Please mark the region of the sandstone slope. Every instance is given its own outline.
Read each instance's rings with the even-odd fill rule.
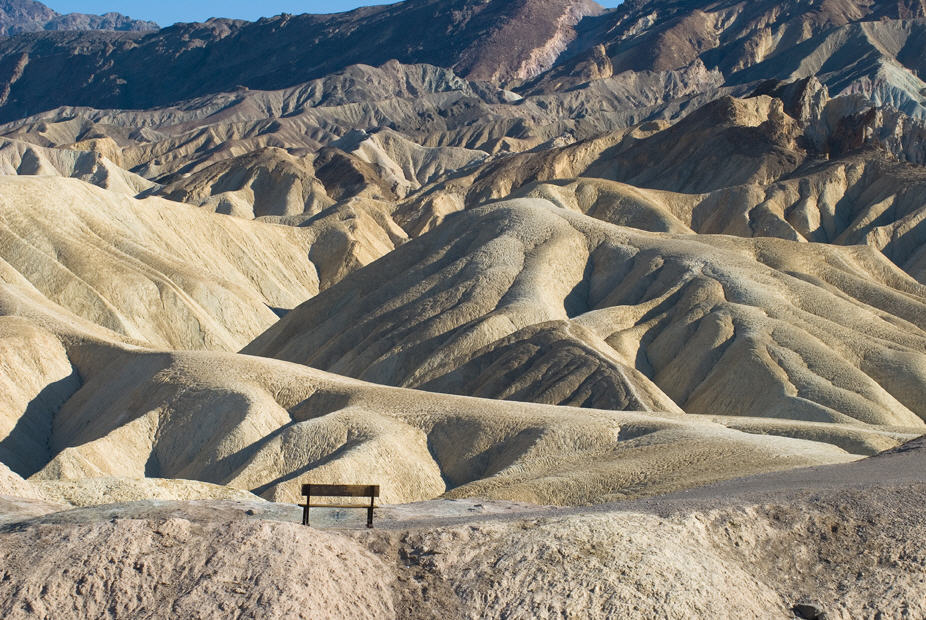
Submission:
[[[37,429],[34,440],[48,442],[55,456],[30,479],[34,481],[76,480],[109,476],[128,478],[184,478],[253,491],[271,500],[296,502],[303,478],[325,481],[375,480],[382,484],[385,502],[420,501],[450,492],[452,496],[487,496],[557,504],[595,503],[614,498],[678,489],[751,471],[770,471],[807,464],[850,461],[858,458],[818,437],[813,441],[801,439],[800,428],[790,437],[746,434],[703,419],[687,420],[678,414],[639,414],[570,409],[470,399],[375,386],[283,362],[217,353],[142,353],[91,345],[72,346],[70,354],[85,383],[59,410],[50,429]],[[890,446],[908,435],[871,430],[865,436],[872,447],[885,440]],[[843,431],[835,427],[830,435],[837,438]]]
[[[846,245],[866,244],[877,248],[914,277],[920,277],[925,210],[922,141],[896,115],[850,98],[828,99],[825,88],[811,82],[796,82],[780,88],[774,97],[760,95],[746,99],[722,98],[695,111],[673,125],[647,123],[627,132],[612,133],[570,145],[523,153],[495,160],[467,177],[468,183],[447,183],[429,190],[457,196],[456,209],[510,196],[540,197],[608,222],[659,232],[693,232],[751,237],[770,237]],[[427,199],[421,198],[399,209],[400,215],[427,206]]]
[[[348,342],[368,328],[356,316],[374,305],[394,317],[366,337],[425,338],[402,357],[419,365],[420,377],[446,381],[443,391],[599,408],[576,410],[467,399],[373,386],[291,364],[228,354],[146,352],[154,337],[110,330],[72,283],[55,290],[29,270],[45,264],[7,253],[1,344],[6,349],[3,461],[18,473],[40,483],[48,498],[95,502],[156,492],[176,497],[190,496],[184,486],[139,481],[143,478],[178,478],[224,485],[294,502],[301,477],[375,479],[385,484],[387,501],[424,500],[440,495],[501,497],[548,503],[588,503],[688,487],[750,471],[769,471],[811,463],[846,461],[896,444],[923,425],[909,402],[918,385],[917,286],[869,250],[813,250],[813,260],[786,259],[793,243],[663,236],[611,226],[540,201],[521,200],[468,211],[320,294],[321,305],[365,291],[307,332],[318,337],[332,329]],[[73,179],[6,178],[10,237],[27,256],[43,247],[57,248],[56,261],[100,292],[124,287],[124,264],[160,279],[173,255],[207,247],[247,248],[248,259],[314,232],[203,213],[194,207],[120,197]],[[687,378],[672,367],[674,333],[701,330],[691,311],[711,313],[709,299],[721,305],[712,312],[744,326],[718,352],[716,379]],[[879,303],[905,319],[904,332],[869,308],[864,316],[880,340],[858,344],[805,308],[761,306],[771,285],[817,291],[806,298],[861,312],[855,298]],[[734,380],[722,370],[762,345],[792,374],[788,382],[733,410],[725,391]],[[814,375],[795,366],[792,360],[836,357],[821,345],[796,345],[808,334],[785,326],[799,316],[802,327],[866,361],[837,367],[860,384],[848,385],[836,374]],[[295,251],[290,263],[269,258],[240,273],[241,281],[262,292],[273,282],[267,276],[312,257],[313,245]],[[697,255],[718,255],[712,268],[738,304],[703,294],[721,285],[680,269]],[[697,413],[796,417],[797,423],[735,423],[683,416],[676,402]],[[775,340],[751,335],[755,317],[737,308],[748,302],[783,313],[763,327]],[[409,297],[405,309],[376,300],[383,294],[405,296],[403,278],[414,282],[432,300],[422,306]],[[235,274],[215,261],[238,255],[211,251],[207,259],[189,260],[181,272]],[[158,306],[131,313],[136,325],[177,326]],[[69,259],[64,241],[90,230],[95,241]],[[828,283],[826,289],[786,274],[799,264]],[[759,362],[753,371],[757,381],[780,382],[773,366]],[[653,260],[639,257],[658,250],[669,267],[648,275]],[[308,302],[279,325],[305,325]],[[60,198],[53,218],[42,196],[51,186]],[[906,368],[893,384],[877,374],[879,368]],[[242,245],[243,233],[262,235],[263,245]],[[397,373],[416,367],[390,362],[377,368]],[[370,341],[355,350],[369,356],[383,346]],[[235,230],[233,245],[222,247],[221,230]],[[882,284],[860,283],[858,273],[876,274]],[[294,351],[305,350],[305,333],[290,341]],[[440,302],[457,308],[431,319]],[[677,396],[700,383],[706,384],[686,400]],[[98,248],[102,260],[87,260],[87,247]],[[554,259],[560,267],[552,280],[546,271]],[[804,419],[839,423],[826,426],[799,423]],[[127,480],[111,484],[91,482],[106,477]],[[695,337],[695,355],[714,354],[703,349]],[[602,410],[645,409],[646,414]],[[345,359],[364,359],[347,349]],[[829,287],[842,287],[842,300]],[[456,290],[468,291],[458,304]]]
[[[814,245],[778,240],[683,234],[657,234],[611,225],[537,199],[521,199],[491,204],[450,216],[442,225],[300,306],[245,348],[246,353],[276,357],[379,383],[560,404],[608,403],[618,409],[667,410],[667,398],[688,412],[920,427],[925,413],[920,395],[926,382],[926,289],[870,248]]]
[[[276,309],[292,308],[331,283],[331,278],[386,253],[402,240],[399,231],[384,229],[389,219],[367,216],[341,223],[337,217],[318,220],[315,226],[300,229],[259,223],[202,212],[192,207],[153,197],[140,201],[68,178],[0,177],[0,258],[49,299],[88,320],[139,342],[165,347],[237,350],[277,319]]]

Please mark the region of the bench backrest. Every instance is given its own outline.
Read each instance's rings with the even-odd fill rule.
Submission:
[[[308,496],[337,497],[380,497],[380,485],[344,485],[322,484],[302,484],[302,496]]]

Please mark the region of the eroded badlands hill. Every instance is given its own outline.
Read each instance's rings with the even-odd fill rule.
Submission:
[[[4,462],[21,476],[99,489],[92,479],[189,478],[292,501],[301,475],[389,479],[392,501],[479,494],[555,503],[587,503],[684,487],[741,473],[819,462],[841,462],[895,445],[923,431],[926,357],[921,123],[859,95],[834,97],[818,79],[765,83],[748,97],[723,97],[691,110],[662,106],[659,119],[630,126],[611,113],[627,100],[614,95],[594,115],[577,114],[575,93],[526,97],[431,66],[358,67],[284,91],[215,95],[160,110],[130,111],[69,108],[7,124],[0,162],[9,176],[0,184],[6,335],[10,357]],[[388,389],[354,409],[338,400],[331,410],[285,396],[279,382],[313,382],[312,370],[229,356],[190,361],[169,349],[243,350],[385,385],[508,401],[498,411],[518,411],[505,431],[476,431],[484,404],[414,391],[400,408],[472,411],[471,418],[397,418]],[[682,425],[665,436],[647,426],[642,454],[585,420],[564,436],[542,411],[509,401],[580,407],[624,425],[651,417]],[[476,440],[477,464],[462,465],[434,447],[437,427],[451,445]],[[212,419],[196,446],[183,445],[204,422]],[[540,484],[555,474],[564,484]]]
[[[606,11],[585,0],[410,0],[341,14],[182,24],[152,33],[39,33],[0,39],[0,337],[0,543],[4,556],[0,609],[5,616],[134,615],[317,615],[317,610],[374,617],[608,615],[751,617],[786,615],[803,601],[835,618],[923,615],[922,442],[926,421],[926,88],[922,80],[926,16],[921,2],[648,0]],[[381,483],[384,533],[325,534],[293,525],[302,481]],[[679,496],[570,512],[535,505],[598,505],[674,492]]]
[[[744,240],[721,236],[652,234],[610,225],[535,198],[491,204],[447,219],[445,223],[294,310],[246,348],[243,352],[277,357],[380,383],[561,404],[604,405],[617,409],[667,410],[674,404],[691,413],[731,414],[910,426],[922,424],[926,378],[926,289],[868,247],[838,248],[776,240]]]
[[[280,500],[295,501],[301,478],[378,479],[389,502],[476,495],[548,503],[583,504],[677,489],[743,474],[817,463],[844,462],[891,447],[922,431],[923,287],[872,249],[811,246],[790,241],[650,233],[605,223],[537,199],[520,199],[467,210],[338,282],[289,314],[246,349],[376,380],[460,394],[589,407],[583,410],[432,394],[371,385],[293,364],[229,353],[156,352],[169,337],[219,334],[242,328],[240,317],[267,311],[274,286],[343,256],[338,248],[313,241],[324,220],[299,228],[244,220],[156,199],[133,200],[73,179],[18,177],[0,183],[11,204],[5,217],[3,308],[4,383],[11,388],[4,406],[3,462],[20,476],[45,483],[62,480],[99,489],[95,479],[183,478],[224,485]],[[122,292],[129,281],[159,293],[143,304]],[[234,348],[233,341],[191,340],[187,348]],[[290,255],[259,260],[249,244]],[[100,308],[133,322],[103,322]]]
[[[161,199],[138,200],[71,179],[27,177],[1,177],[0,186],[0,239],[4,269],[14,271],[49,299],[96,324],[153,347],[237,350],[277,319],[276,309],[289,308],[327,284],[331,273],[339,273],[375,259],[393,248],[392,231],[381,228],[373,216],[359,223],[320,220],[308,228],[281,227],[210,214]]]

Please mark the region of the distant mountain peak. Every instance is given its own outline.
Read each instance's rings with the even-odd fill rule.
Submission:
[[[78,13],[61,14],[41,3],[34,0],[0,0],[0,34],[9,35],[30,32],[52,30],[96,30],[137,31],[156,30],[160,27],[154,22],[133,19],[119,13],[111,12],[101,15],[90,15]]]

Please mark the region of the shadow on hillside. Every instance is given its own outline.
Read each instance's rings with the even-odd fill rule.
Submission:
[[[81,386],[81,380],[76,370],[72,369],[71,375],[49,384],[30,402],[12,430],[0,443],[0,460],[23,478],[28,478],[47,464],[51,458],[51,441],[54,416],[61,407]]]

